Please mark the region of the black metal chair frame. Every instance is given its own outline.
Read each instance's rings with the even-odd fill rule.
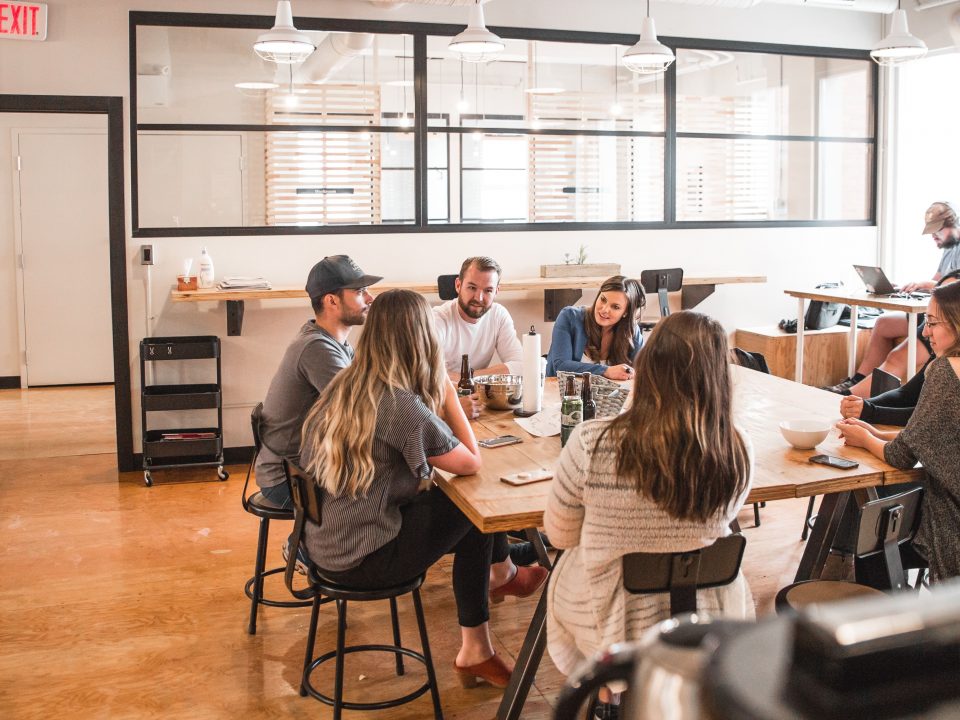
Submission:
[[[897,389],[901,386],[901,382],[900,378],[879,368],[875,368],[871,374],[871,386],[870,393],[871,397],[879,395],[889,391]]]
[[[886,572],[886,580],[892,592],[907,588],[906,577],[900,554],[900,545],[911,541],[919,524],[923,487],[916,487],[904,493],[869,501],[860,507],[855,557],[862,560],[882,553]]]
[[[657,294],[661,317],[666,317],[670,315],[668,300],[668,293],[682,290],[683,268],[670,268],[668,269],[655,269],[641,271],[640,282],[646,293]]]
[[[425,576],[421,575],[400,585],[373,590],[361,590],[340,585],[322,577],[320,570],[312,561],[308,562],[308,588],[295,588],[293,584],[296,560],[294,548],[299,547],[307,518],[318,525],[322,525],[322,496],[313,479],[293,463],[285,459],[282,463],[290,485],[294,503],[295,524],[285,576],[287,587],[295,597],[312,602],[312,607],[299,693],[302,697],[309,695],[334,708],[333,720],[340,720],[342,709],[362,711],[382,710],[407,703],[430,691],[436,720],[443,718],[438,689],[430,648],[420,592]],[[422,662],[427,672],[427,682],[401,697],[374,702],[355,702],[343,700],[344,657],[348,654],[369,651],[394,653],[397,676],[404,675],[403,656]],[[393,636],[393,645],[369,644],[347,646],[345,642],[348,601],[366,602],[385,599],[390,601]],[[320,605],[335,600],[337,611],[337,634],[336,649],[313,659]],[[412,595],[423,653],[402,647],[396,598],[407,593]],[[333,697],[323,694],[311,684],[311,673],[330,659],[335,659],[335,684]]]
[[[633,594],[670,593],[671,615],[697,611],[696,590],[727,585],[737,577],[747,541],[742,535],[732,534],[717,540],[713,545],[692,551],[671,553],[633,553],[625,555],[622,560],[624,589]]]
[[[251,426],[254,443],[254,453],[249,465],[241,497],[243,510],[260,519],[254,575],[245,582],[244,591],[247,597],[251,599],[251,608],[247,634],[255,635],[259,605],[274,607],[308,607],[312,601],[296,600],[277,600],[264,597],[263,592],[264,577],[284,572],[285,566],[265,570],[270,520],[294,520],[293,510],[280,508],[257,501],[263,496],[258,492],[248,497],[248,487],[262,444],[260,433],[263,406],[260,402],[251,413]]]
[[[451,275],[439,275],[437,279],[438,293],[441,300],[450,300],[457,297],[455,282],[459,276],[456,273]]]
[[[908,587],[906,576],[900,554],[900,545],[912,540],[919,522],[923,488],[915,487],[908,491],[887,497],[869,500],[860,505],[858,512],[858,527],[853,553],[856,559],[866,559],[882,553],[884,562],[886,590],[899,591]],[[792,588],[803,583],[820,581],[814,579],[793,583],[781,589],[776,596],[775,607],[782,608],[787,606],[787,595]]]

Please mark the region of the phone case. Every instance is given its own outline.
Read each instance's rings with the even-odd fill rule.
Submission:
[[[544,468],[539,469],[508,474],[500,477],[501,481],[514,486],[520,486],[552,479],[553,475],[552,471]]]
[[[505,436],[499,436],[494,438],[485,439],[478,441],[478,445],[483,448],[492,449],[509,446],[515,444],[521,443],[523,439],[515,436],[509,441],[494,442]]]
[[[838,469],[853,469],[858,467],[859,463],[846,458],[824,455],[817,455],[809,458],[809,461],[817,464],[821,464]]]

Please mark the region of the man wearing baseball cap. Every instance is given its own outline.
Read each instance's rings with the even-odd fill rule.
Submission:
[[[302,426],[306,416],[323,389],[338,372],[352,362],[355,351],[346,340],[351,328],[364,323],[372,298],[367,288],[380,281],[382,277],[365,274],[353,260],[345,255],[327,256],[310,270],[306,284],[315,317],[304,324],[286,351],[264,399],[260,431],[262,446],[256,465],[256,479],[265,500],[282,508],[292,507],[292,501],[281,463],[283,457],[298,458]]]
[[[855,375],[827,389],[843,395],[855,395],[865,398],[871,397],[871,383],[869,375],[877,367],[902,379],[906,377],[908,320],[905,314],[886,312],[878,319],[871,334],[870,340],[862,361]],[[931,235],[938,248],[943,250],[940,261],[932,280],[907,283],[902,288],[903,292],[931,291],[944,275],[960,268],[960,230],[956,206],[950,202],[939,201],[932,203],[925,213],[922,235]],[[918,326],[917,370],[930,358],[931,351],[927,338],[922,335],[923,327],[921,322]]]

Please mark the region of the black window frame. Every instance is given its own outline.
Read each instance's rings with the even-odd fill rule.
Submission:
[[[430,132],[471,133],[475,128],[429,126],[427,118],[427,36],[454,36],[464,29],[462,25],[351,19],[295,17],[295,24],[301,30],[412,35],[414,55],[414,147],[415,219],[413,223],[368,225],[139,228],[137,132],[143,130],[288,132],[292,131],[409,132],[408,128],[389,126],[342,126],[320,125],[290,126],[231,124],[142,124],[137,122],[136,53],[136,28],[144,26],[269,29],[275,18],[255,15],[129,11],[130,142],[132,238],[274,235],[300,235],[459,232],[574,231],[594,230],[719,229],[809,227],[863,227],[876,225],[878,157],[879,91],[879,68],[871,62],[872,98],[872,139],[853,139],[871,146],[869,218],[858,220],[676,221],[676,147],[678,135],[676,123],[676,64],[671,65],[664,74],[664,100],[665,122],[663,132],[576,129],[482,128],[487,132],[508,132],[518,134],[594,136],[617,135],[662,137],[664,141],[663,220],[641,222],[453,223],[429,222],[427,212],[427,137]],[[863,60],[871,59],[867,50],[662,36],[659,40],[672,49],[710,50]],[[495,26],[490,29],[504,39],[530,40],[630,46],[636,42],[636,34],[624,34]],[[769,135],[748,135],[750,139],[780,140],[787,136]],[[832,139],[823,136],[802,136],[803,140],[819,141]],[[680,136],[703,135],[682,132]]]

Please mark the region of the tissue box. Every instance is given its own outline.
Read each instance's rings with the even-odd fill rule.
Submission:
[[[177,291],[189,291],[198,289],[198,276],[194,275],[177,275]]]

